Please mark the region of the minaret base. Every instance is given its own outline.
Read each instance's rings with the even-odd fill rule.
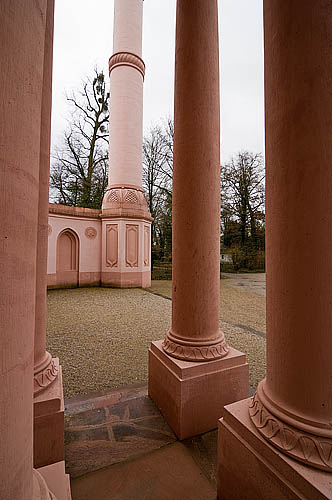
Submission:
[[[218,449],[218,500],[264,500],[268,499],[289,500],[332,500],[332,477],[331,473],[321,471],[302,464],[287,456],[272,446],[258,433],[249,416],[249,407],[252,398],[231,404],[224,408],[223,417],[219,422]]]
[[[125,288],[136,287],[147,288],[151,286],[150,247],[150,222],[139,219],[103,218],[102,225],[102,263],[101,286]]]
[[[109,187],[104,197],[102,213],[102,262],[101,285],[124,288],[131,287],[139,287],[146,288],[151,286],[151,224],[152,220],[142,188],[135,186],[114,185]]]
[[[162,348],[162,341],[152,342],[149,351],[149,378],[148,387],[149,395],[161,412],[174,432],[180,440],[204,433],[216,428],[218,424],[218,420],[223,414],[223,407],[227,404],[248,397],[249,391],[249,370],[245,355],[233,348],[229,348],[229,354],[222,358],[211,361],[197,362],[180,360],[167,355]]]

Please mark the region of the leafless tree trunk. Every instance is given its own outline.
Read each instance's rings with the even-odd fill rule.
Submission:
[[[55,193],[56,201],[63,204],[91,208],[100,208],[107,184],[108,154],[108,133],[109,115],[108,106],[109,94],[106,90],[104,74],[96,69],[93,79],[87,78],[83,83],[81,91],[74,92],[66,98],[71,105],[72,111],[68,129],[64,133],[64,138],[62,144],[56,148],[53,158],[50,179],[50,186]]]
[[[169,119],[161,125],[152,127],[150,131],[143,141],[143,186],[147,194],[149,208],[154,220],[152,227],[152,262],[155,258],[154,251],[156,251],[158,260],[166,254],[171,257],[171,215],[173,163],[173,149],[174,127],[172,119]]]

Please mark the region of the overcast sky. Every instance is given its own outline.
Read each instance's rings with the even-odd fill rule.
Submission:
[[[221,77],[221,120],[222,162],[227,161],[232,154],[244,149],[255,152],[264,152],[264,121],[262,0],[219,0],[219,21]],[[57,144],[67,123],[68,109],[65,93],[79,87],[82,79],[93,72],[95,65],[108,75],[108,60],[112,53],[113,11],[114,0],[56,0],[55,21],[53,85],[52,145]],[[143,48],[143,58],[146,64],[146,74],[144,86],[144,133],[148,132],[149,128],[167,116],[173,116],[175,21],[176,0],[144,0]]]

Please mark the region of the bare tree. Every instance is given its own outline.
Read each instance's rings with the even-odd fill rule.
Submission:
[[[62,144],[56,148],[52,163],[50,179],[50,185],[55,193],[56,201],[65,205],[80,206],[91,208],[100,208],[107,184],[108,154],[109,94],[106,89],[104,74],[95,69],[94,78],[88,78],[83,82],[81,91],[73,92],[67,99],[71,106],[72,111],[68,129],[65,131]]]
[[[256,154],[245,151],[239,153],[227,163],[221,167],[221,196],[222,216],[226,220],[235,220],[240,224],[241,244],[244,245],[247,238],[249,235],[255,243],[257,235],[257,224],[259,224],[264,214],[265,192],[265,187],[264,183],[265,177],[263,157],[261,153]]]
[[[153,258],[160,258],[166,255],[171,256],[172,192],[173,160],[173,145],[174,131],[173,120],[169,118],[161,125],[154,126],[144,138],[143,143],[143,186],[147,194],[149,209],[154,219],[152,227],[152,252],[156,252],[157,256],[153,254]]]
[[[233,248],[233,265],[236,256],[237,260],[242,261],[240,267],[256,267],[250,261],[256,259],[258,251],[264,251],[265,223],[264,206],[265,202],[265,174],[263,157],[261,153],[256,154],[244,151],[239,153],[228,162],[221,167],[221,218],[222,238],[224,246]]]

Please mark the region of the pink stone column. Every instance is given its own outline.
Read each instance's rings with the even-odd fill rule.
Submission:
[[[35,395],[45,389],[54,381],[58,374],[58,370],[50,354],[46,350],[46,299],[47,275],[48,229],[49,189],[50,154],[51,122],[52,90],[53,37],[54,25],[54,0],[48,0],[48,11],[45,35],[45,44],[43,74],[43,85],[41,115],[40,158],[39,181],[38,220],[37,245],[36,288],[35,323],[34,366],[34,393]]]
[[[131,287],[148,287],[151,283],[150,247],[151,243],[151,218],[142,186],[142,146],[143,124],[143,85],[145,73],[145,65],[142,59],[142,38],[143,0],[114,0],[114,27],[113,54],[109,61],[111,106],[110,115],[109,185],[103,201],[102,212],[102,284],[106,286]]]
[[[37,245],[36,268],[35,328],[34,345],[34,467],[41,467],[56,463],[64,460],[64,403],[61,370],[58,359],[51,356],[46,350],[46,300],[47,270],[49,190],[50,148],[51,120],[53,48],[54,14],[54,0],[47,0],[47,8],[46,25],[44,39],[44,58],[43,62],[41,116],[39,186]]]
[[[32,444],[33,415],[32,408],[33,386],[33,362],[35,315],[36,267],[38,211],[40,140],[42,93],[42,76],[44,57],[44,40],[47,2],[42,0],[37,3],[31,0],[3,0],[0,4],[1,27],[0,32],[0,181],[1,188],[0,205],[1,220],[0,229],[0,257],[1,261],[0,306],[1,343],[0,356],[0,498],[8,500],[31,500],[33,493],[32,459],[33,455]]]
[[[175,85],[174,162],[172,210],[173,218],[173,243],[172,247],[173,261],[172,327],[167,334],[163,347],[168,354],[181,359],[202,361],[220,358],[227,354],[228,350],[223,333],[219,330],[220,284],[220,148],[218,26],[217,0],[178,0],[177,7]]]
[[[143,11],[143,0],[115,0],[114,9],[113,54],[109,61],[110,79],[111,108],[110,123],[109,185],[122,185],[142,187],[142,145],[143,123],[143,86],[145,71],[145,65],[142,59],[142,33]]]
[[[332,74],[332,4],[321,0],[314,2],[309,0],[286,2],[282,0],[264,0],[265,47],[266,133],[267,204],[266,209],[267,233],[267,377],[261,382],[249,410],[252,421],[258,430],[271,444],[292,457],[313,467],[332,472],[332,295],[332,258],[331,243],[332,213],[331,209],[332,191],[332,100],[331,96]]]
[[[223,333],[219,328],[220,288],[220,250],[219,246],[220,186],[220,132],[219,99],[218,10],[217,0],[177,0],[175,72],[175,104],[173,194],[172,206],[173,220],[173,270],[172,325],[164,341],[152,342],[149,351],[149,394],[180,440],[214,429],[223,411],[224,405],[247,397],[249,389],[248,367],[244,354],[227,345]]]

